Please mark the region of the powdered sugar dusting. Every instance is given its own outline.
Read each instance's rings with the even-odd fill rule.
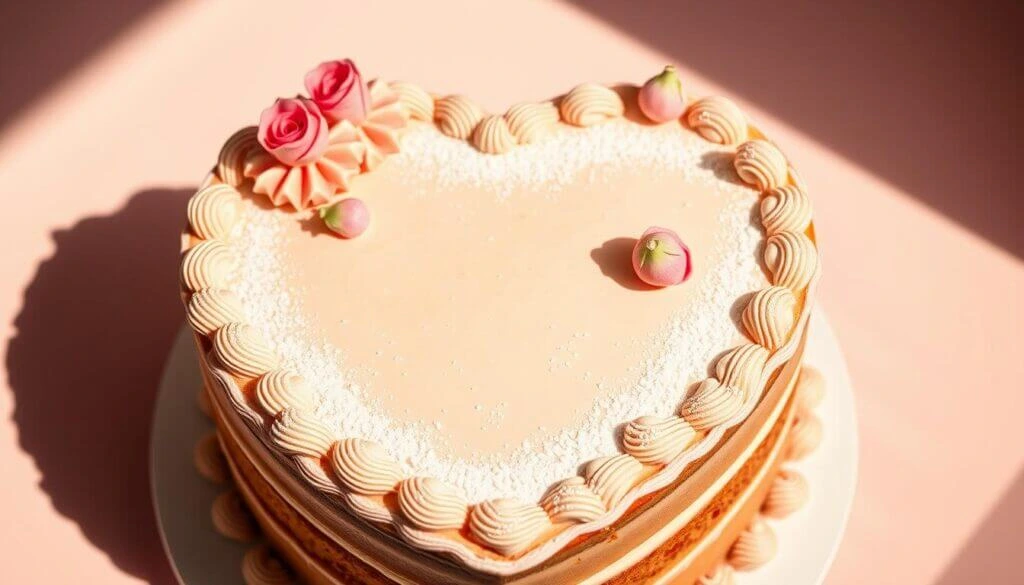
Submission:
[[[704,185],[709,196],[726,198],[716,245],[714,268],[704,275],[692,301],[647,338],[628,341],[642,346],[645,358],[632,373],[633,382],[626,386],[595,381],[603,390],[592,404],[582,406],[566,429],[540,430],[522,443],[500,453],[457,458],[445,449],[444,429],[432,421],[401,422],[389,416],[379,399],[355,383],[343,353],[326,342],[303,307],[304,291],[286,288],[287,261],[282,252],[284,214],[251,208],[233,239],[242,259],[237,289],[248,319],[272,341],[287,366],[301,373],[315,389],[316,414],[340,437],[362,437],[382,444],[403,463],[406,473],[437,477],[459,488],[472,501],[511,496],[532,502],[553,482],[576,474],[581,462],[618,452],[615,427],[641,415],[675,413],[689,383],[703,378],[716,355],[734,345],[737,332],[730,314],[736,299],[767,284],[754,257],[763,234],[749,220],[758,195],[732,181],[731,159],[722,148],[670,124],[656,129],[621,121],[583,130],[566,130],[536,144],[517,148],[502,156],[481,155],[465,142],[449,139],[431,130],[418,130],[404,137],[402,153],[389,158],[386,170],[417,191],[436,193],[468,185],[504,199],[524,188],[551,197],[573,182],[600,182],[622,172],[665,173],[692,184]]]

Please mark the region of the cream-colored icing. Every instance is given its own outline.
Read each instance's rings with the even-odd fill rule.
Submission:
[[[213,336],[213,346],[216,357],[231,373],[241,376],[256,377],[277,367],[279,362],[274,351],[259,331],[248,325],[236,322],[227,324],[216,331]]]
[[[783,286],[795,291],[805,288],[817,271],[817,250],[814,244],[807,236],[801,233],[784,231],[770,236],[765,245],[764,258],[765,264],[772,275],[773,283],[778,286]]]
[[[508,151],[516,145],[516,139],[513,135],[505,118],[499,115],[487,115],[477,125],[472,136],[472,143],[479,151],[489,154],[500,154]]]
[[[247,551],[242,560],[241,571],[243,579],[247,585],[289,585],[295,583],[295,578],[291,571],[281,558],[266,544],[261,544],[252,547]]]
[[[507,556],[515,555],[523,551],[551,526],[548,516],[537,504],[523,502],[512,499],[497,499],[483,502],[473,507],[469,514],[469,527],[471,535],[481,544]]]
[[[460,95],[450,95],[435,101],[434,117],[440,131],[444,134],[453,138],[467,140],[484,115],[481,109],[473,102],[464,96]]]
[[[763,346],[752,344],[743,344],[724,354],[717,362],[715,368],[716,376],[724,385],[735,388],[750,395],[756,396],[760,394],[763,376],[769,353]]]
[[[412,525],[421,530],[436,531],[462,528],[469,507],[466,500],[451,486],[434,478],[424,477],[414,477],[402,481],[398,487],[398,505],[403,515]]]
[[[226,184],[237,187],[244,181],[244,164],[247,157],[253,149],[261,149],[257,139],[257,126],[248,126],[237,131],[225,142],[218,156],[216,171],[217,177]]]
[[[584,474],[588,486],[600,497],[606,508],[612,508],[616,506],[640,478],[643,472],[643,466],[637,459],[627,453],[599,458],[587,463],[584,468]]]
[[[691,104],[687,112],[687,123],[707,140],[721,144],[736,144],[747,138],[747,125],[745,117],[737,105],[727,98],[719,96],[710,96],[698,100]]]
[[[823,430],[821,420],[816,416],[809,413],[804,413],[797,420],[793,427],[791,442],[787,456],[791,459],[797,460],[805,458],[813,452],[819,446],[822,439]]]
[[[205,289],[192,294],[186,306],[186,319],[192,328],[199,333],[209,336],[222,327],[232,322],[238,322],[244,320],[244,312],[236,295],[229,290]]]
[[[310,388],[302,376],[293,371],[285,369],[276,369],[266,373],[260,377],[256,385],[255,396],[258,405],[265,414],[273,417],[290,408],[306,411],[312,408],[312,394]]]
[[[198,243],[187,251],[183,257],[180,269],[180,278],[183,285],[191,291],[198,291],[204,289],[224,289],[228,285],[230,276],[235,268],[237,259],[230,248],[219,240],[206,240]]]
[[[259,527],[246,506],[239,493],[233,489],[228,489],[220,494],[214,501],[211,508],[211,518],[213,525],[217,532],[226,537],[241,542],[251,542],[259,536]]]
[[[575,87],[562,98],[559,107],[562,120],[575,126],[586,127],[622,116],[624,112],[624,105],[622,99],[617,92],[605,86],[593,83],[585,83]]]
[[[771,486],[761,509],[763,515],[774,518],[783,518],[792,514],[804,506],[809,498],[809,486],[804,476],[797,471],[782,469],[778,473]]]
[[[206,479],[216,484],[224,484],[229,478],[228,467],[215,432],[211,432],[198,441],[194,449],[193,460],[197,471]]]
[[[812,209],[810,200],[806,192],[801,188],[795,185],[784,185],[768,192],[762,200],[760,207],[762,223],[769,236],[782,231],[803,232],[809,227],[812,217]]]
[[[787,341],[795,323],[796,315],[796,298],[788,288],[773,286],[761,290],[754,294],[744,310],[742,317],[744,326],[751,339],[769,350],[775,350]]]
[[[741,144],[737,149],[734,163],[736,171],[742,180],[754,186],[761,191],[768,191],[784,184],[788,174],[788,164],[783,154],[770,142],[760,139],[755,139]]]
[[[226,184],[221,183],[209,185],[200,189],[189,201],[187,209],[188,220],[193,232],[198,236],[205,239],[222,239],[227,237],[238,218],[239,214],[240,195],[237,190]]]
[[[777,540],[773,530],[761,519],[757,517],[748,529],[742,531],[736,542],[732,545],[727,558],[729,563],[736,569],[740,571],[749,571],[759,568],[774,558],[777,551]]]
[[[511,131],[520,144],[530,144],[552,132],[559,120],[559,110],[552,102],[530,103],[526,102],[514,105],[506,111],[505,116]]]
[[[825,381],[823,376],[819,370],[811,366],[804,366],[801,370],[797,384],[797,397],[800,411],[807,412],[817,407],[823,399],[825,391]]]
[[[575,476],[560,481],[552,485],[540,501],[542,506],[554,522],[571,522],[576,523],[587,522],[597,519],[607,511],[601,498],[590,488],[582,477]]]
[[[286,453],[292,455],[319,458],[328,452],[335,440],[329,430],[313,416],[298,410],[288,409],[281,413],[273,422],[270,429],[270,437],[276,446]]]
[[[700,578],[697,585],[733,585],[735,581],[734,569],[728,563],[720,563],[710,572],[706,575]]]
[[[337,442],[331,454],[331,466],[341,484],[351,492],[362,495],[381,495],[391,492],[403,476],[399,463],[390,456],[384,448],[375,442],[358,439],[347,438]]]
[[[693,392],[686,397],[681,408],[681,416],[696,430],[701,431],[717,427],[732,418],[743,406],[743,392],[737,388],[726,385],[714,378],[707,378],[700,383]]]
[[[391,87],[398,93],[400,102],[408,112],[411,119],[426,121],[432,120],[434,115],[434,102],[432,97],[423,89],[419,86],[408,82],[391,82]]]
[[[663,464],[672,460],[696,439],[696,432],[685,420],[677,416],[661,417],[647,415],[636,419],[627,424],[623,432],[623,449],[644,464]]]

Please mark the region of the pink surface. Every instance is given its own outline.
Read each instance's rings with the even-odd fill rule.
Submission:
[[[671,60],[695,94],[723,92],[737,97],[797,165],[813,193],[826,270],[820,296],[845,347],[857,392],[862,458],[859,490],[849,530],[828,583],[909,583],[1024,582],[1017,556],[1024,513],[1024,427],[1018,420],[1024,366],[1016,334],[1024,323],[1024,248],[1014,130],[1022,128],[1015,90],[1021,9],[1016,5],[903,3],[898,10],[876,2],[807,3],[798,7],[744,1],[747,6],[653,2],[635,13],[612,1],[491,5],[438,0],[428,3],[255,10],[230,2],[125,3],[115,19],[54,4],[50,20],[15,7],[3,7],[0,175],[8,212],[0,216],[0,313],[5,317],[5,391],[0,392],[0,465],[5,473],[0,504],[0,543],[7,580],[19,582],[171,583],[150,508],[146,475],[148,428],[160,367],[182,317],[175,288],[176,232],[182,223],[185,201],[231,131],[253,122],[275,96],[291,94],[309,68],[328,58],[352,56],[365,73],[415,80],[432,89],[463,91],[496,110],[520,99],[548,97],[584,79],[641,82]]]

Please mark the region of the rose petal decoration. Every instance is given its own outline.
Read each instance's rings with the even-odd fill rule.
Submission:
[[[357,126],[365,120],[370,106],[369,90],[354,62],[348,59],[323,62],[305,75],[305,86],[312,100],[331,123],[347,120]]]
[[[302,97],[289,99],[279,99],[271,106],[261,113],[257,137],[260,144],[280,162],[292,167],[306,165],[316,160],[323,154],[328,142],[328,133],[327,122],[315,103]]]
[[[666,228],[650,227],[643,234],[635,246],[632,255],[632,262],[635,273],[645,283],[658,287],[664,287],[682,283],[690,276],[692,269],[690,251],[675,232]]]
[[[648,80],[640,89],[638,95],[638,105],[646,117],[657,123],[661,123],[681,118],[686,106],[686,101],[681,82],[673,65],[667,65],[662,73]]]
[[[370,213],[364,202],[357,198],[347,198],[338,202],[320,209],[319,214],[325,225],[339,235],[345,238],[355,238],[364,232],[370,223]]]

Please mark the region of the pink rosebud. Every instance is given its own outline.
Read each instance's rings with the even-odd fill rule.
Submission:
[[[661,123],[680,118],[685,110],[686,101],[681,82],[673,65],[667,65],[662,73],[649,79],[639,90],[638,99],[639,107],[646,117],[657,123]]]
[[[368,88],[356,66],[350,59],[324,62],[305,75],[305,86],[310,96],[330,122],[335,123],[346,119],[354,125],[360,125],[366,118],[370,102]]]
[[[355,238],[364,232],[370,223],[370,216],[368,208],[359,198],[347,198],[331,205],[320,208],[319,213],[321,218],[327,227],[344,238]]]
[[[682,283],[690,276],[692,268],[689,250],[674,231],[657,227],[649,227],[635,245],[632,256],[632,262],[635,273],[645,283],[658,287],[664,287]]]
[[[322,154],[327,146],[328,132],[326,121],[315,104],[309,100],[302,98],[278,99],[274,104],[261,113],[257,137],[260,144],[281,162],[291,166],[302,166],[317,160]]]

